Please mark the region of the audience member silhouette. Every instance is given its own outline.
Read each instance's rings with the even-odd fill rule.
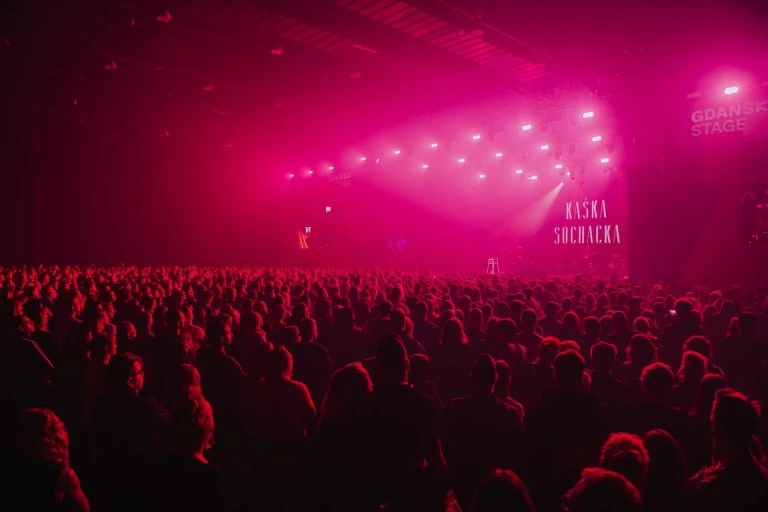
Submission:
[[[192,511],[229,510],[231,505],[226,483],[220,471],[209,463],[204,454],[213,445],[214,421],[211,405],[199,394],[178,405],[172,415],[170,426],[170,452],[159,466],[158,474],[163,476],[156,482],[150,508],[157,511],[178,510]]]
[[[599,463],[601,467],[622,475],[634,485],[641,493],[644,489],[648,471],[649,456],[642,439],[633,434],[623,433],[614,433],[606,440],[601,450]]]
[[[677,512],[684,508],[685,501],[684,494],[685,487],[688,476],[688,469],[683,451],[679,443],[667,432],[661,429],[655,429],[646,433],[643,442],[648,453],[648,469],[644,492],[644,508],[649,511],[670,512]]]
[[[637,489],[623,476],[614,472],[598,468],[586,468],[582,473],[581,479],[577,483],[564,497],[564,509],[568,512],[638,512],[642,510],[641,496]]]
[[[88,500],[82,490],[78,476],[70,465],[69,438],[63,422],[49,409],[33,408],[24,411],[18,419],[13,444],[14,449],[11,457],[6,462],[12,470],[6,473],[3,484],[3,493],[6,510],[26,510],[43,511],[66,510],[76,512],[88,512],[90,508]]]
[[[107,393],[96,402],[93,426],[93,456],[91,477],[98,491],[93,497],[95,507],[113,510],[133,510],[145,508],[150,500],[148,489],[152,477],[151,470],[163,456],[165,441],[168,435],[169,414],[152,399],[145,398],[142,394],[145,373],[143,361],[133,354],[117,354],[110,359],[105,378]]]
[[[522,430],[522,418],[515,408],[498,399],[492,392],[498,379],[495,362],[490,355],[484,354],[475,359],[471,374],[473,389],[469,396],[455,399],[449,404],[442,433],[446,457],[455,486],[457,498],[462,505],[466,506],[482,477],[495,467],[510,469],[520,467],[522,461],[518,460]]]
[[[381,381],[376,384],[372,399],[372,442],[374,466],[378,474],[375,480],[379,488],[377,494],[381,503],[391,503],[409,510],[418,502],[428,499],[434,490],[436,480],[444,475],[446,467],[438,431],[438,419],[435,405],[429,398],[408,385],[409,360],[403,342],[395,335],[391,335],[380,342],[377,352],[376,361],[380,370]]]
[[[582,390],[582,380],[584,372],[584,358],[575,350],[565,350],[557,355],[554,365],[557,388],[545,391],[540,401],[527,411],[525,421],[531,458],[528,462],[531,479],[531,490],[541,509],[548,510],[557,506],[551,500],[560,495],[576,482],[580,473],[584,468],[597,462],[599,450],[609,431],[607,410],[597,397]]]
[[[755,510],[756,505],[766,503],[768,499],[768,472],[755,457],[752,450],[753,439],[759,428],[759,413],[743,394],[726,388],[717,392],[712,412],[713,465],[703,469],[692,477],[688,483],[689,509],[699,511],[729,510],[736,511]]]
[[[495,469],[481,482],[473,499],[471,506],[468,510],[472,512],[505,512],[509,511],[522,512],[536,512],[536,509],[524,483],[520,479],[512,470]]]

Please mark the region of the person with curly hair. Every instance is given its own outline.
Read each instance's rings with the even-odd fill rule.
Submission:
[[[15,445],[16,464],[12,464],[13,470],[3,501],[10,504],[24,503],[24,510],[86,512],[90,510],[89,502],[81,488],[79,478],[70,465],[69,438],[65,425],[51,410],[43,408],[26,409],[21,415],[16,428]]]

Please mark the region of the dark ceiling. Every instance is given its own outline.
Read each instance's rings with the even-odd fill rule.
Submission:
[[[15,80],[15,92],[33,90],[48,97],[44,101],[62,103],[76,122],[92,124],[107,132],[121,130],[125,123],[145,127],[158,135],[174,128],[172,120],[163,119],[163,112],[178,108],[207,112],[214,126],[226,125],[225,142],[249,122],[280,126],[322,139],[372,129],[406,118],[495,97],[545,97],[570,88],[610,89],[652,72],[665,57],[671,66],[675,56],[695,56],[706,48],[733,43],[736,37],[753,41],[766,38],[764,6],[735,0],[687,2],[537,0],[529,2],[506,0],[190,0],[99,1],[15,0],[4,4],[0,26],[0,65]],[[331,124],[335,127],[318,134],[317,127]]]

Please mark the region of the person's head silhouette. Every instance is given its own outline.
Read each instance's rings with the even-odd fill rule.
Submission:
[[[541,365],[548,366],[552,366],[556,357],[560,350],[560,340],[555,337],[546,337],[540,342],[538,360]]]
[[[388,383],[395,384],[407,384],[407,379],[409,368],[409,361],[406,349],[400,337],[396,335],[390,335],[382,340],[377,348],[376,361],[383,377]]]
[[[283,380],[290,380],[293,370],[293,358],[288,350],[282,346],[274,347],[267,355],[266,360],[266,376],[268,379]]]
[[[659,402],[665,402],[668,398],[674,384],[675,378],[674,374],[669,366],[663,363],[654,363],[645,367],[641,374],[641,385],[647,399]]]
[[[602,373],[609,373],[615,364],[616,360],[617,350],[615,346],[604,342],[599,342],[592,346],[590,352],[595,372]]]
[[[556,356],[554,363],[555,375],[557,383],[560,389],[571,391],[576,391],[581,389],[584,372],[585,362],[584,358],[576,351],[572,349],[567,349]]]
[[[512,470],[494,469],[485,479],[478,488],[472,501],[470,512],[495,512],[500,511],[535,512],[535,507],[524,483]]]
[[[455,318],[450,318],[445,323],[440,341],[441,345],[448,346],[466,345],[468,341],[464,332],[461,321]]]
[[[713,439],[713,451],[716,459],[726,461],[736,458],[748,456],[754,435],[758,430],[760,423],[760,417],[756,408],[743,394],[731,389],[724,389],[716,392],[711,418],[711,427]]]
[[[649,460],[648,454],[642,440],[637,435],[626,433],[613,433],[603,445],[600,455],[600,465],[604,468],[620,474],[627,478],[637,489],[642,489],[647,475]]]
[[[130,353],[123,353],[112,356],[107,367],[106,378],[108,385],[113,392],[137,395],[142,391],[144,384],[144,364],[140,357]]]
[[[581,478],[571,490],[564,497],[564,511],[571,512],[641,512],[641,497],[639,491],[623,476],[615,472],[599,468],[585,468],[582,473]]]
[[[489,354],[483,354],[478,356],[472,367],[471,376],[473,384],[476,390],[491,393],[497,381],[497,372],[494,359]]]

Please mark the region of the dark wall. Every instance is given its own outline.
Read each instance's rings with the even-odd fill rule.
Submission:
[[[738,96],[725,97],[720,90],[704,90],[700,96],[686,100],[681,93],[675,106],[666,111],[667,115],[653,119],[646,117],[636,118],[640,127],[658,126],[660,131],[655,138],[646,130],[637,149],[638,163],[629,169],[630,231],[636,243],[631,246],[630,263],[631,275],[636,278],[663,279],[679,283],[707,283],[717,286],[733,284],[751,284],[768,281],[768,248],[766,244],[750,244],[745,241],[744,230],[745,213],[742,204],[745,187],[754,182],[768,182],[768,113],[763,112],[744,116],[743,131],[694,136],[692,114],[703,109],[763,100],[768,96],[757,80],[750,84],[742,82],[743,91]],[[664,111],[658,106],[649,112]],[[731,118],[720,117],[720,123]]]

